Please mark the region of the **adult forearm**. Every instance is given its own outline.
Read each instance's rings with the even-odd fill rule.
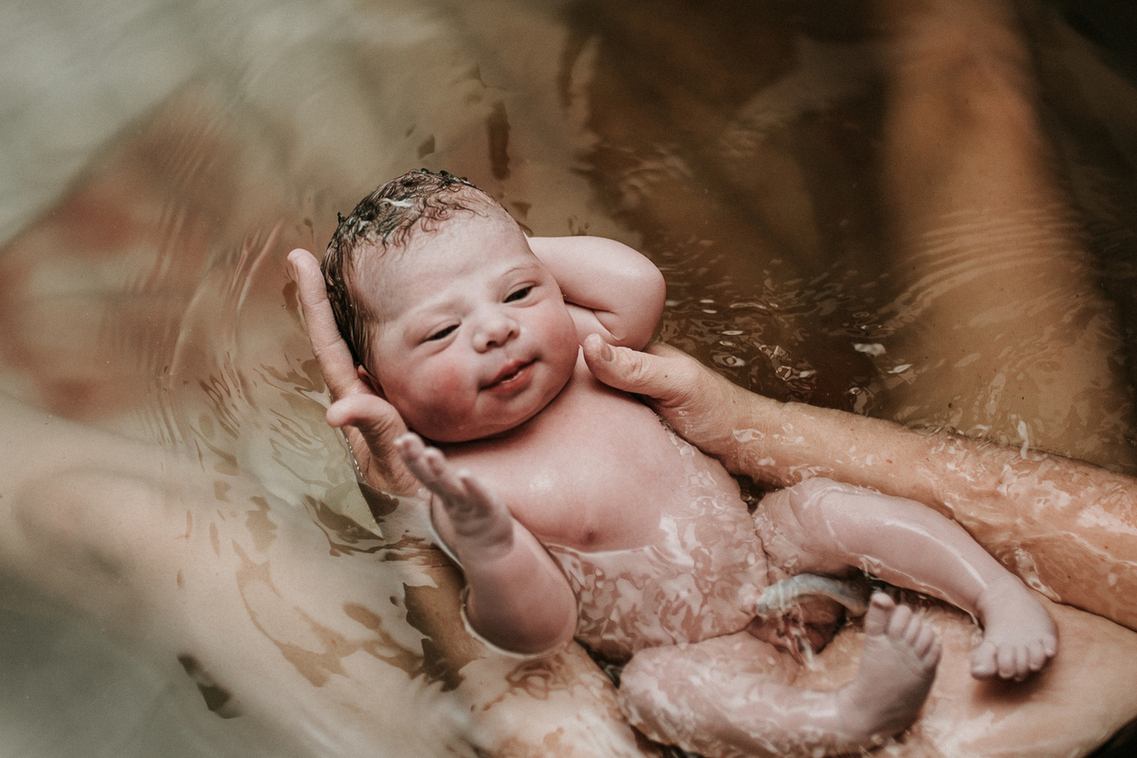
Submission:
[[[734,424],[735,447],[725,459],[729,468],[764,481],[785,485],[819,475],[922,502],[957,520],[984,547],[1033,586],[1051,596],[1137,629],[1137,480],[1075,460],[1029,450],[1022,450],[953,434],[911,430],[891,422],[797,404],[785,404],[752,395]]]
[[[765,482],[786,486],[816,476],[823,476],[926,502],[941,499],[933,480],[916,474],[915,464],[936,465],[933,452],[944,445],[957,442],[967,447],[974,447],[972,440],[954,440],[946,435],[929,435],[889,422],[839,411],[794,403],[783,403],[761,396],[748,393],[735,399],[736,418],[732,426],[733,447],[724,460],[729,468]]]
[[[797,404],[785,404],[745,391],[673,348],[654,344],[645,352],[609,349],[595,340],[585,344],[585,356],[594,374],[613,387],[645,395],[654,409],[683,436],[723,462],[729,470],[782,486],[820,475],[924,503],[955,519],[992,554],[1031,585],[1051,596],[1137,629],[1137,480],[1078,461],[949,434],[910,430],[891,422]]]

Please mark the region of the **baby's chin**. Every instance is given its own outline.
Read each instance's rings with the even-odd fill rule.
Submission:
[[[565,365],[553,364],[546,360],[539,360],[534,380],[536,393],[528,394],[529,402],[506,410],[501,406],[495,406],[495,410],[484,413],[464,424],[455,424],[453,418],[414,419],[411,414],[401,413],[410,428],[422,437],[436,443],[457,444],[497,438],[507,435],[517,430],[539,415],[561,394],[571,381],[576,361],[564,361]]]
[[[506,436],[526,423],[535,413],[515,423],[480,426],[476,428],[458,429],[453,428],[439,429],[432,433],[430,426],[421,428],[411,427],[413,431],[425,439],[436,444],[460,444],[487,441]]]
[[[548,401],[528,412],[507,419],[497,418],[480,423],[458,427],[451,425],[433,429],[429,426],[424,427],[425,431],[421,431],[417,428],[412,429],[421,436],[436,443],[449,444],[459,444],[494,439],[508,435],[523,426],[547,407]]]
[[[490,419],[485,419],[479,422],[460,426],[451,424],[430,425],[424,424],[419,428],[412,424],[411,429],[424,438],[436,443],[449,444],[457,444],[491,440],[509,435],[524,426],[546,409],[563,387],[563,386],[527,410],[504,418],[499,414]]]

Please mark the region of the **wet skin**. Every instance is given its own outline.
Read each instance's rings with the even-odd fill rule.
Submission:
[[[754,593],[766,584],[766,562],[781,573],[811,569],[837,574],[858,565],[954,602],[982,618],[988,633],[971,666],[975,676],[1021,679],[1043,667],[1056,651],[1054,625],[1021,584],[949,522],[917,505],[853,488],[839,489],[839,505],[828,506],[833,490],[787,489],[787,509],[759,509],[763,517],[777,513],[771,529],[785,543],[763,549],[737,488],[720,465],[689,447],[677,447],[646,407],[597,383],[578,348],[579,333],[601,350],[613,333],[644,333],[642,327],[621,328],[620,317],[649,325],[661,306],[659,289],[639,286],[640,300],[605,302],[606,263],[587,241],[562,241],[579,252],[546,265],[501,208],[491,208],[412,228],[409,240],[382,253],[362,250],[349,285],[375,319],[368,367],[358,373],[415,431],[432,436],[441,449],[426,448],[416,436],[393,441],[407,466],[435,495],[432,521],[462,567],[469,587],[466,609],[473,628],[494,645],[527,655],[560,648],[574,635],[594,648],[625,658],[648,646],[691,643],[752,628]],[[562,562],[561,551],[571,550],[588,563],[662,544],[673,520],[687,524],[699,499],[689,483],[712,481],[730,504],[718,519],[698,518],[703,540],[690,548],[720,556],[745,556],[748,573],[713,563],[695,569],[692,576],[726,589],[726,607],[690,596],[680,622],[656,629],[660,606],[627,613],[604,613],[607,631],[597,636],[578,620],[577,597],[611,595],[591,589]],[[811,730],[844,748],[901,728],[898,717],[866,717],[865,729],[848,730],[866,704],[884,694],[874,685],[872,697],[838,697],[839,717],[826,725],[759,717],[762,723],[785,723],[786,742],[818,747]],[[611,565],[586,571],[625,582],[620,596],[633,605],[645,599],[646,587],[669,582],[666,560],[644,580]],[[735,715],[741,725],[806,696],[787,687]],[[885,681],[888,665],[907,672],[901,657],[881,653],[845,695]],[[897,712],[915,718],[939,654],[930,657],[923,685],[896,689]],[[1002,615],[988,599],[996,588],[1031,613]],[[608,314],[607,331],[593,334],[598,312]],[[581,282],[567,272],[579,265],[593,274]],[[659,276],[645,260],[643,277],[648,283]],[[922,552],[947,544],[932,560]],[[904,525],[919,520],[918,537]],[[741,552],[732,544],[749,532]]]

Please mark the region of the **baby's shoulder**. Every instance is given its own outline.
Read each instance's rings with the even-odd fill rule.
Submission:
[[[580,428],[585,435],[600,433],[607,428],[617,428],[627,430],[629,426],[660,427],[661,422],[656,414],[635,396],[605,385],[592,375],[582,358],[568,386],[555,403],[550,404],[542,414],[547,425],[546,429],[554,434],[559,433],[566,427]]]

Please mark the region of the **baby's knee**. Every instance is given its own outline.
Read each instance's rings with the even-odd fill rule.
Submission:
[[[838,491],[850,488],[852,486],[824,477],[811,477],[781,490],[796,500],[806,500],[815,498],[831,491]]]
[[[768,557],[774,564],[795,572],[827,573],[844,570],[846,566],[842,560],[834,559],[832,546],[835,535],[834,514],[848,510],[849,504],[840,502],[861,491],[856,487],[817,476],[763,497],[757,518],[759,534]]]
[[[620,688],[621,698],[634,703],[656,699],[662,695],[672,682],[684,681],[684,675],[692,672],[685,671],[684,660],[669,653],[668,648],[649,648],[636,653],[624,667],[620,675]]]
[[[858,489],[853,486],[822,477],[813,477],[774,493],[763,500],[763,504],[768,511],[781,509],[804,525],[810,522],[830,497],[854,493]]]
[[[684,727],[695,722],[695,714],[700,708],[696,701],[702,689],[700,682],[705,673],[689,657],[677,656],[671,648],[655,648],[639,651],[621,672],[618,697],[621,708],[628,721],[650,739],[667,744],[688,744],[692,737]]]

